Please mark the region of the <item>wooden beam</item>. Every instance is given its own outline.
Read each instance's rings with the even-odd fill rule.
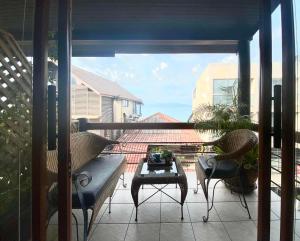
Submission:
[[[293,4],[292,0],[281,1],[281,11],[282,33],[282,157],[281,192],[281,208],[280,241],[292,241],[294,234],[294,219],[295,187],[295,100],[296,81],[295,70],[295,42],[294,25]]]
[[[258,190],[258,224],[257,241],[270,241],[270,226],[271,192],[270,188],[271,184],[271,104],[272,82],[272,45],[271,22],[271,0],[260,0],[260,28],[259,33],[260,53],[261,73],[260,86],[259,119],[259,167]]]
[[[250,106],[251,102],[250,95],[250,48],[250,42],[247,40],[242,40],[240,41],[239,42],[238,48],[239,58],[239,70],[238,91],[238,104],[239,112],[241,115],[245,115],[250,116]]]
[[[71,55],[71,11],[72,7],[71,4],[72,0],[59,0],[58,19],[58,188],[59,192],[58,203],[58,207],[59,241],[71,241],[71,211],[72,207],[71,184],[71,165],[70,142],[70,87]]]
[[[86,127],[81,127],[82,129],[80,130],[98,130],[105,129],[109,130],[124,129],[195,129],[195,124],[193,123],[186,123],[179,122],[175,123],[86,123]]]
[[[47,179],[46,170],[46,164],[47,160],[46,156],[47,136],[47,123],[46,119],[47,111],[47,95],[48,65],[47,61],[48,55],[48,28],[49,6],[49,0],[35,0],[35,7],[34,29],[33,42],[33,98],[32,121],[32,240],[46,240],[46,228],[47,208],[46,177]]]

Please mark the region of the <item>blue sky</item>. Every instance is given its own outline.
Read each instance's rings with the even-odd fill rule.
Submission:
[[[192,104],[192,95],[195,84],[201,73],[209,63],[220,62],[232,62],[237,63],[237,56],[234,54],[172,54],[144,54],[136,55],[124,54],[113,57],[89,58],[72,58],[73,64],[98,74],[106,78],[117,82],[138,97],[142,98],[144,103],[142,110],[143,116],[148,116],[156,112],[161,112],[171,116],[181,121],[186,121],[191,114]],[[273,31],[273,61],[281,61],[281,37],[280,12],[278,8],[273,15],[272,19]],[[258,34],[256,34],[251,42],[251,61],[258,64],[259,56]],[[300,9],[297,5],[297,12],[300,16]],[[298,23],[300,23],[298,15]]]

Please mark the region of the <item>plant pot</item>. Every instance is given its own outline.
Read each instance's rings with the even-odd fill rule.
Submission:
[[[256,169],[243,169],[242,174],[241,172],[241,177],[243,185],[244,192],[245,194],[250,193],[256,189],[257,187],[256,180],[257,182],[258,176],[258,170]],[[234,192],[241,193],[242,191],[240,186],[239,177],[233,177],[235,178],[225,179],[225,184],[227,188]]]

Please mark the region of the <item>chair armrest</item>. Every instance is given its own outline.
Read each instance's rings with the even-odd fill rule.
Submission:
[[[75,184],[78,188],[79,186],[83,187],[87,186],[92,180],[92,177],[88,171],[84,171],[82,172],[73,174],[72,177],[73,175],[73,180]]]
[[[223,153],[215,156],[215,159],[218,160],[232,160],[237,159],[241,157],[247,152],[249,148],[246,147],[248,146],[243,146],[242,148],[238,150],[233,152]]]

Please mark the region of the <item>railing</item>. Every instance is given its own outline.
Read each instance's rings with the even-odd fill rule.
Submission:
[[[195,123],[90,123],[85,119],[79,119],[78,127],[80,131],[95,130],[114,130],[118,129],[125,130],[164,130],[188,130],[195,129]],[[144,141],[134,142],[123,142],[121,141],[120,145],[124,147],[122,153],[129,155],[146,155],[148,150],[142,150],[126,149],[125,147],[129,145],[133,148],[135,144],[156,145],[160,144],[163,145],[178,145],[176,146],[185,145],[195,146],[195,151],[186,153],[182,149],[179,154],[184,155],[193,155],[196,157],[202,153],[209,154],[213,153],[213,150],[206,149],[204,150],[199,147],[204,143],[202,142],[161,142],[157,141],[153,142]],[[271,166],[272,172],[272,182],[274,191],[280,194],[281,182],[280,184],[281,170],[281,157],[280,148],[274,148],[272,151],[272,162]],[[296,182],[298,187],[300,184],[300,171],[298,178],[297,168],[300,164],[300,153],[296,155]],[[300,143],[300,132],[296,132],[295,139],[296,143]],[[258,132],[258,124],[254,126],[254,131]],[[187,162],[191,164],[191,160],[187,161],[183,160],[183,163]],[[129,164],[135,164],[130,162],[129,162]],[[110,153],[109,151],[106,153]]]

